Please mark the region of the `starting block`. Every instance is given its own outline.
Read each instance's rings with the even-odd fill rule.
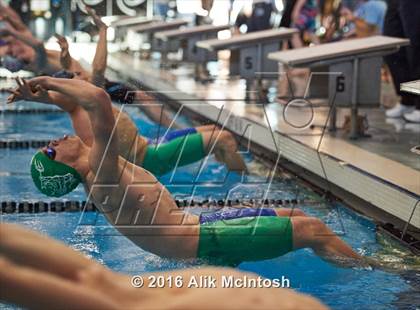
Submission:
[[[238,75],[247,80],[247,89],[252,81],[258,80],[257,88],[259,88],[263,78],[273,78],[273,74],[272,70],[276,67],[276,62],[267,58],[268,53],[278,51],[283,40],[289,40],[293,34],[299,32],[295,29],[283,28],[274,29],[259,31],[241,35],[233,36],[232,38],[220,40],[216,39],[205,40],[196,42],[196,46],[211,52],[223,50],[231,50],[230,65],[230,75]]]
[[[357,123],[358,107],[378,107],[380,103],[381,69],[383,56],[397,52],[400,47],[409,45],[409,40],[405,39],[383,36],[374,36],[366,38],[356,39],[323,44],[311,47],[275,52],[268,55],[269,59],[276,61],[288,67],[310,68],[313,73],[310,81],[309,98],[317,97],[326,98],[336,107],[351,108],[351,125],[350,138],[358,138]],[[331,113],[330,130],[336,130],[335,108]],[[321,74],[317,76],[316,72]]]

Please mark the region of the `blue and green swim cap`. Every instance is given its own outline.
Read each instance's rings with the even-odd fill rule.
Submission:
[[[72,191],[82,182],[82,178],[78,172],[73,168],[63,163],[51,159],[40,150],[33,157],[31,161],[31,176],[36,187],[45,195],[53,197],[60,197]]]

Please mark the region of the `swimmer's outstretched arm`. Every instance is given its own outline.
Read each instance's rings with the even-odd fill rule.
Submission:
[[[86,286],[81,286],[78,282],[62,279],[53,275],[16,264],[0,256],[0,284],[2,288],[0,291],[0,300],[9,303],[14,304],[29,309],[65,309],[70,307],[76,309],[118,309],[118,305],[109,300],[106,295],[97,293],[96,291],[88,289]]]
[[[95,86],[88,82],[74,79],[63,79],[47,77],[32,78],[32,82],[37,84],[44,89],[58,92],[82,107],[88,114],[92,129],[94,139],[89,158],[89,163],[91,170],[96,172],[96,182],[115,182],[119,173],[117,168],[118,166],[118,138],[116,132],[114,133],[115,122],[110,97],[103,89]]]
[[[0,300],[30,309],[146,309],[165,308],[163,301],[170,300],[166,308],[174,308],[170,305],[176,305],[181,309],[196,309],[199,303],[205,304],[207,309],[226,308],[226,300],[232,299],[231,308],[250,308],[275,309],[280,303],[282,309],[288,310],[297,309],[327,309],[318,301],[308,296],[303,296],[292,291],[274,288],[224,288],[220,285],[213,287],[196,289],[174,288],[167,287],[157,290],[149,287],[149,275],[144,273],[145,285],[141,290],[130,285],[130,277],[122,274],[115,273],[59,242],[47,237],[12,224],[0,224]],[[169,272],[152,273],[156,277],[173,277],[178,276],[187,281],[193,276],[197,277],[216,278],[220,284],[222,277],[244,278],[255,279],[257,275],[224,268],[201,268],[195,269],[174,270]],[[71,277],[64,276],[51,270],[50,264],[73,270]],[[8,252],[2,252],[5,247]],[[37,266],[32,262],[38,262]]]
[[[88,13],[92,18],[95,24],[99,31],[99,39],[97,45],[95,55],[92,64],[92,72],[91,83],[99,87],[104,87],[105,81],[105,73],[107,65],[107,58],[108,54],[107,45],[107,26],[95,12],[91,7],[85,6]]]
[[[15,224],[0,223],[0,250],[1,256],[17,264],[54,274],[59,277],[77,281],[77,273],[81,270],[98,265],[96,262],[90,260],[83,255],[46,236],[31,231]]]
[[[56,34],[55,35],[55,36],[60,47],[60,63],[64,70],[70,70],[71,68],[72,62],[73,60],[69,52],[69,46],[66,38],[63,36]]]
[[[80,281],[85,271],[96,269],[106,272],[105,268],[59,242],[12,224],[0,224],[0,300],[26,307],[32,309],[62,309],[70,307],[77,309],[117,309],[116,305],[105,296],[99,296],[97,292],[81,285]]]
[[[36,65],[38,70],[45,68],[48,62],[47,52],[44,45],[42,41],[36,38],[29,32],[22,32],[17,30],[8,24],[6,27],[0,30],[0,36],[11,36],[20,41],[31,47],[35,50],[36,54]]]
[[[8,89],[5,91],[12,93],[7,100],[9,103],[21,100],[34,101],[46,104],[54,105],[69,113],[75,132],[86,145],[92,145],[93,139],[93,134],[90,128],[90,120],[87,112],[70,97],[56,91],[46,90],[38,83],[41,78],[37,78],[25,81],[24,79],[18,78],[16,79],[18,86],[16,89],[12,90]]]
[[[8,89],[7,91],[11,93],[11,94],[7,100],[8,104],[14,102],[21,100],[34,101],[45,104],[56,105],[64,111],[71,114],[78,108],[77,104],[66,96],[58,92],[54,91],[48,91],[38,84],[36,80],[26,80],[18,77],[16,80],[18,87],[12,90]]]
[[[31,34],[31,32],[27,26],[25,25],[20,17],[15,11],[14,9],[9,6],[5,6],[0,3],[0,14],[2,18],[10,23],[14,29],[21,32],[25,32]]]

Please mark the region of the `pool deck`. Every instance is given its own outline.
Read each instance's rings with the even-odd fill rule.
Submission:
[[[286,114],[288,123],[283,118],[284,105],[277,103],[263,105],[244,102],[244,82],[237,79],[228,79],[225,67],[219,64],[218,70],[220,78],[210,83],[203,84],[195,81],[192,76],[192,66],[184,64],[178,68],[171,70],[162,70],[156,60],[146,61],[135,56],[119,52],[109,55],[109,67],[121,80],[134,83],[138,82],[151,90],[155,90],[172,104],[225,127],[270,154],[274,161],[277,156],[303,169],[299,175],[305,179],[311,180],[310,175],[325,180],[323,187],[345,201],[350,193],[349,206],[355,199],[367,206],[363,213],[373,216],[381,209],[390,218],[381,218],[382,222],[387,222],[402,230],[411,228],[410,232],[420,228],[420,156],[410,152],[410,148],[420,143],[420,126],[416,125],[385,121],[383,109],[361,111],[368,116],[371,137],[357,140],[348,140],[342,129],[334,133],[323,130],[329,111],[328,107],[314,108],[313,126],[303,129],[294,128],[310,119],[312,114],[308,107],[289,107]],[[338,124],[342,124],[347,111],[339,108],[338,117]]]

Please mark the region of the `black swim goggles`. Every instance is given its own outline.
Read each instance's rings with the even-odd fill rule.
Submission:
[[[75,73],[63,69],[53,74],[52,76],[56,78],[73,79],[75,77]]]
[[[43,153],[49,158],[52,160],[54,160],[56,155],[56,153],[55,149],[54,149],[50,147],[45,147],[47,148],[43,149]]]

